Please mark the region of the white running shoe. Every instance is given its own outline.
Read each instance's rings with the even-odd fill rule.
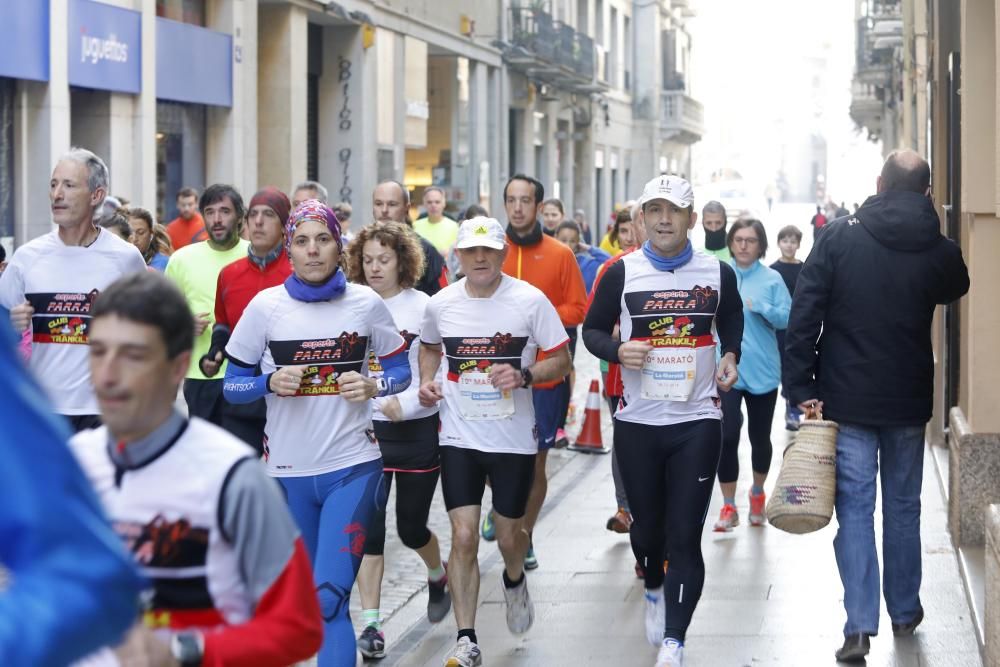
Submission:
[[[662,590],[657,590],[658,595],[653,595],[647,590],[645,594],[645,602],[646,606],[645,615],[645,627],[647,639],[650,645],[657,647],[661,646],[665,629],[665,607]]]
[[[663,640],[659,650],[655,667],[683,667],[683,644],[672,638],[668,638]]]
[[[445,659],[444,663],[444,667],[478,667],[482,665],[482,659],[480,650],[477,644],[473,643],[468,637],[462,637]]]
[[[502,580],[501,585],[503,589],[506,605],[506,617],[508,628],[512,634],[523,634],[531,628],[534,620],[534,608],[528,591],[526,574],[522,574],[521,584],[513,588],[508,588]]]

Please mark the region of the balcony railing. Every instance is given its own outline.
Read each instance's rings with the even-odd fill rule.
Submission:
[[[594,83],[595,53],[593,40],[586,35],[577,32],[571,25],[557,21],[547,12],[529,7],[512,7],[510,11],[511,25],[511,43],[505,54],[506,61],[514,68],[528,71],[537,78],[550,79],[553,84],[567,83],[579,85]]]
[[[701,139],[704,132],[704,109],[702,104],[682,91],[662,91],[661,96],[661,129],[666,132],[672,133],[675,140],[685,143],[694,143]]]

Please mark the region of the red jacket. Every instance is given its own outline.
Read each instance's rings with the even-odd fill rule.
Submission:
[[[226,327],[231,332],[235,327],[251,299],[262,290],[283,284],[293,271],[286,250],[282,249],[281,254],[273,261],[261,269],[248,258],[238,260],[228,265],[220,272],[217,285],[215,309],[215,325]]]

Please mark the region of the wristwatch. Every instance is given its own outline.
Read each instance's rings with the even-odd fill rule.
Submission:
[[[529,368],[525,367],[520,370],[521,375],[523,383],[523,387],[529,387],[533,382],[533,376]]]
[[[170,647],[171,655],[179,662],[182,667],[201,667],[204,653],[204,639],[200,633],[192,632],[176,633],[171,637]]]
[[[387,383],[383,376],[376,378],[377,394],[375,394],[379,396],[384,395],[387,390]]]

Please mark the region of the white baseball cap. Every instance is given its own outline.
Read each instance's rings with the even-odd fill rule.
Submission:
[[[459,249],[464,249],[482,246],[502,251],[506,246],[506,235],[504,229],[496,219],[480,216],[468,220],[463,221],[458,231],[457,241],[455,247]]]
[[[636,205],[641,208],[644,204],[657,199],[661,199],[669,201],[681,208],[687,208],[693,205],[694,199],[693,189],[688,181],[678,176],[668,175],[661,175],[647,182]]]

